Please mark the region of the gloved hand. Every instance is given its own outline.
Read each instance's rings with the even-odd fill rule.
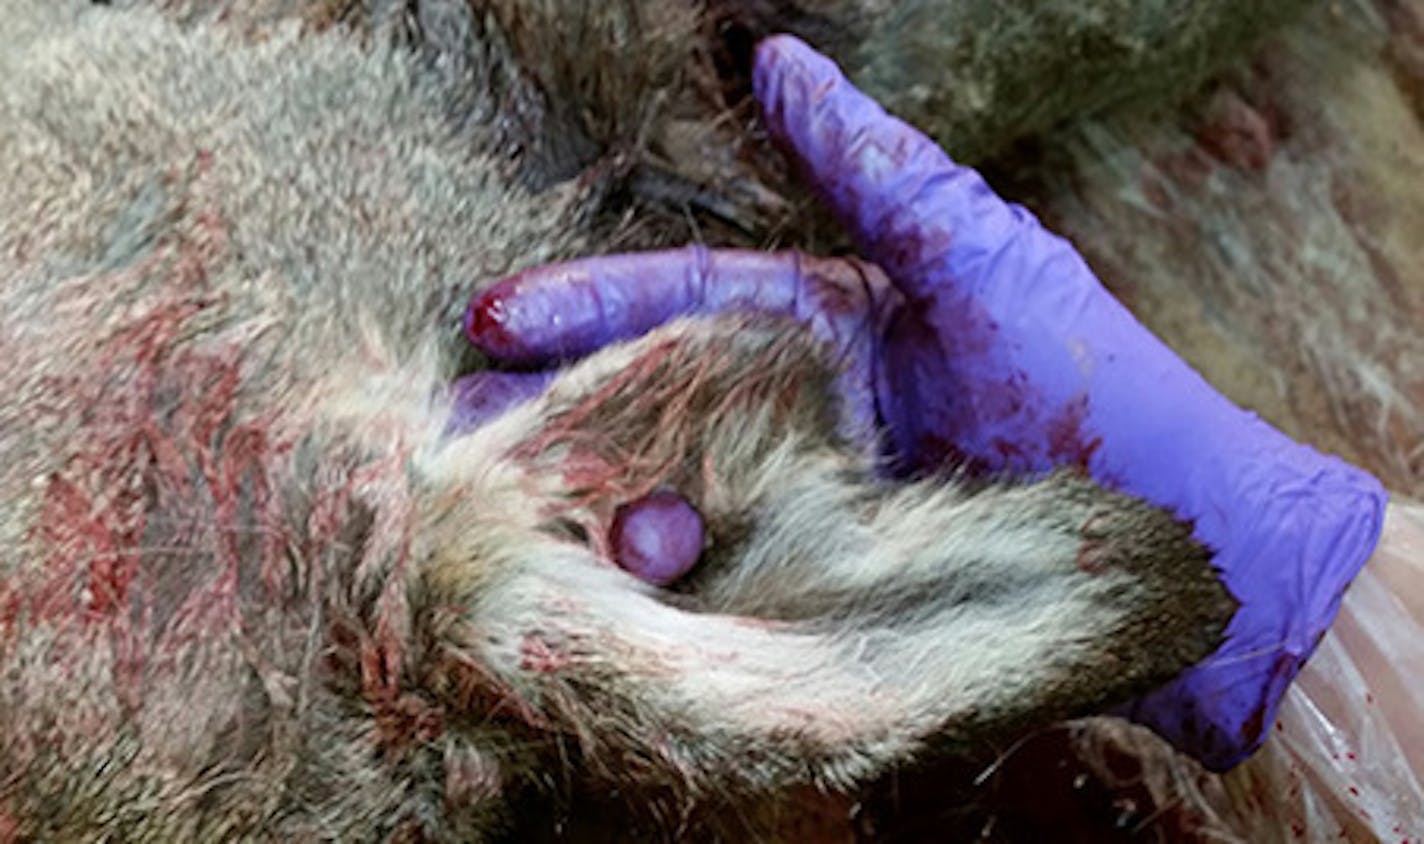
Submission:
[[[533,270],[501,282],[473,302],[467,324],[470,339],[495,358],[526,364],[557,361],[639,333],[679,314],[758,310],[798,317],[848,356],[844,389],[849,421],[876,420],[888,430],[891,449],[905,470],[929,470],[950,462],[990,471],[1033,472],[1064,464],[1079,465],[1104,484],[1135,494],[1195,521],[1197,537],[1214,550],[1226,583],[1242,604],[1218,653],[1126,710],[1213,769],[1229,768],[1259,746],[1287,686],[1336,613],[1342,592],[1375,547],[1387,496],[1374,477],[1298,444],[1217,393],[1111,298],[1069,243],[1046,231],[1025,209],[1001,201],[973,170],[956,165],[927,138],[890,116],[849,84],[833,64],[791,36],[763,41],[756,55],[754,89],[770,129],[893,285],[870,266],[851,261],[703,250],[596,258]]]

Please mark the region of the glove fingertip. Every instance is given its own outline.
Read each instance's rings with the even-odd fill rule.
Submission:
[[[525,356],[525,347],[511,324],[512,316],[507,300],[513,291],[512,284],[503,282],[474,297],[467,306],[464,316],[464,333],[469,342],[483,353],[494,359],[515,363]]]
[[[794,37],[781,35],[766,39],[758,46],[752,84],[768,129],[858,241],[865,255],[883,266],[904,290],[920,298],[947,284],[973,285],[993,268],[987,258],[999,254],[1017,233],[1032,231],[1033,218],[1022,209],[1006,204],[973,169],[959,165],[928,136],[891,114],[855,86],[830,59]]]
[[[765,110],[779,114],[789,86],[802,87],[827,83],[834,84],[841,76],[833,62],[815,51],[797,37],[785,34],[776,34],[763,39],[756,47],[753,71],[753,91],[755,97]]]
[[[835,63],[793,36],[779,35],[764,40],[758,47],[753,76],[753,89],[770,132],[806,170],[812,181],[832,194],[829,198],[833,205],[840,206],[833,186],[840,180],[853,175],[844,166],[845,148],[860,125],[869,123],[884,113],[849,84]]]
[[[532,399],[548,387],[556,373],[550,372],[516,373],[484,370],[458,378],[451,388],[451,413],[446,432],[450,437],[467,433],[516,406]]]

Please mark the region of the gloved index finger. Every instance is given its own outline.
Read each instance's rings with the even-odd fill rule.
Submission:
[[[489,356],[508,364],[534,365],[586,355],[608,343],[635,335],[696,307],[701,298],[703,274],[699,251],[695,247],[675,254],[609,256],[542,266],[507,277],[473,299],[466,313],[465,329],[468,339]]]
[[[465,329],[469,340],[492,357],[510,365],[535,365],[586,355],[612,342],[635,337],[679,316],[731,313],[759,313],[787,317],[808,323],[824,339],[841,347],[855,335],[871,330],[864,320],[892,304],[893,291],[879,272],[856,262],[803,256],[795,252],[766,253],[737,250],[711,250],[694,245],[682,250],[600,256],[540,267],[508,277],[474,298],[466,312]]]
[[[471,342],[495,359],[515,365],[534,365],[586,355],[609,343],[635,337],[679,316],[742,310],[789,314],[794,311],[800,282],[799,262],[793,253],[770,254],[690,246],[682,250],[600,256],[535,268],[502,280],[473,300],[466,314],[465,329]]]
[[[885,269],[907,295],[919,299],[950,280],[957,285],[979,285],[989,281],[989,272],[1035,256],[1011,247],[1017,238],[1029,233],[1062,243],[1040,228],[1030,213],[1001,200],[974,170],[957,164],[930,139],[888,113],[855,88],[834,63],[792,36],[782,35],[765,39],[757,48],[753,87],[770,130],[802,166],[805,175],[856,237],[864,254]]]
[[[710,250],[696,246],[676,251],[601,256],[536,268],[507,278],[474,298],[466,315],[466,331],[470,341],[491,357],[511,365],[538,365],[588,354],[611,342],[630,339],[680,316],[753,313],[790,319],[807,326],[813,335],[828,345],[842,370],[836,384],[843,406],[842,433],[856,442],[870,439],[877,418],[873,379],[880,338],[903,300],[878,268],[853,259],[811,257],[794,252],[767,253],[733,250]]]

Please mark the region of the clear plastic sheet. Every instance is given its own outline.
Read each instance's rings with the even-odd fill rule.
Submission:
[[[1284,701],[1275,734],[1257,758],[1225,779],[1229,789],[1243,788],[1274,797],[1242,819],[1251,822],[1240,831],[1245,840],[1341,840],[1424,841],[1424,505],[1397,501],[1391,508],[1379,549],[1347,593],[1338,619]]]
[[[1193,761],[1171,751],[1147,731],[1118,721],[1095,719],[1080,724],[1073,735],[1073,752],[1109,789],[1143,803],[1144,816],[1134,824],[1147,840],[1247,842],[1347,841],[1424,842],[1424,504],[1398,500],[1392,504],[1379,549],[1346,594],[1338,619],[1287,695],[1269,741],[1252,759],[1224,776],[1208,774]]]

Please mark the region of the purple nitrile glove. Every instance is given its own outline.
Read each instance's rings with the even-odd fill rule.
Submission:
[[[446,429],[447,434],[453,436],[467,433],[475,428],[541,393],[553,379],[555,372],[547,371],[525,373],[519,372],[479,371],[456,380],[451,389],[452,410]]]
[[[853,259],[818,258],[793,252],[765,253],[737,250],[709,250],[695,245],[679,252],[611,255],[536,268],[504,279],[472,301],[464,322],[468,338],[487,355],[507,364],[541,365],[584,356],[613,341],[635,337],[679,316],[755,312],[784,316],[806,323],[816,336],[834,348],[844,374],[837,382],[844,409],[843,430],[852,440],[868,439],[879,424],[873,385],[881,340],[904,300],[878,268]]]
[[[1213,548],[1227,584],[1242,603],[1219,653],[1129,707],[1128,712],[1216,770],[1233,766],[1260,743],[1289,682],[1334,616],[1342,591],[1372,551],[1381,525],[1386,494],[1372,476],[1303,447],[1221,397],[1128,314],[1100,285],[1076,252],[1022,209],[1000,201],[974,171],[956,165],[929,140],[884,112],[850,85],[831,62],[793,38],[781,36],[760,45],[753,83],[769,125],[873,259],[886,269],[902,296],[881,289],[870,267],[837,272],[833,264],[788,254],[766,256],[698,250],[592,259],[528,272],[494,287],[471,306],[470,337],[492,355],[529,362],[585,353],[605,342],[634,335],[678,314],[758,309],[801,318],[848,355],[846,399],[852,414],[880,419],[906,469],[930,469],[948,460],[991,470],[1032,471],[1066,463],[1080,465],[1100,480],[1195,519],[1198,537]],[[865,280],[858,300],[854,293],[849,274]]]
[[[779,36],[760,45],[753,83],[772,132],[786,145],[871,258],[880,264],[914,303],[894,331],[909,329],[924,345],[888,344],[882,400],[888,423],[923,458],[938,438],[990,466],[1037,467],[1079,461],[1097,478],[1196,520],[1197,537],[1218,551],[1215,561],[1241,605],[1218,654],[1132,705],[1129,713],[1217,770],[1236,764],[1262,741],[1282,694],[1335,615],[1342,592],[1374,548],[1382,525],[1386,494],[1373,476],[1298,444],[1221,396],[1137,322],[1099,283],[1069,243],[1045,231],[1027,211],[1000,201],[974,171],[956,165],[927,138],[891,117],[849,84],[832,63],[795,39]]]

